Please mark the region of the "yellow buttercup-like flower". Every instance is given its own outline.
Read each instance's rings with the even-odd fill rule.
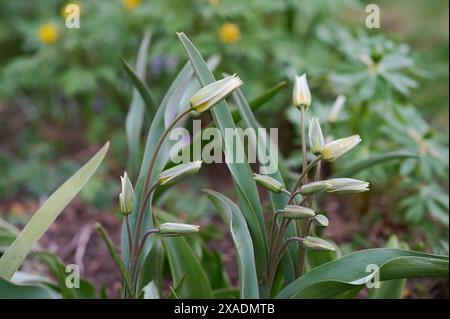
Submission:
[[[240,38],[240,30],[237,24],[229,22],[228,22],[226,23],[225,23],[220,27],[218,31],[219,37],[222,42],[226,44],[232,44],[237,42]]]
[[[132,10],[133,9],[137,8],[141,4],[142,0],[122,0],[123,5],[128,9]]]
[[[38,37],[41,42],[45,44],[50,44],[55,43],[58,37],[58,30],[56,25],[52,23],[48,23],[41,26],[38,31]]]

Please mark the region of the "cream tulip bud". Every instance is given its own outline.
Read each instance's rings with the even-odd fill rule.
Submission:
[[[133,209],[134,195],[134,191],[130,180],[126,172],[124,172],[124,175],[120,177],[121,179],[121,193],[119,194],[119,198],[120,210],[122,214],[127,215],[131,213]]]
[[[321,154],[321,152],[325,144],[324,138],[322,132],[319,121],[317,117],[314,117],[310,120],[309,125],[309,136],[310,148],[311,152],[315,155],[317,155]]]
[[[295,205],[288,205],[279,211],[282,215],[284,218],[291,219],[303,219],[312,217],[315,215],[315,211],[313,209],[301,206]]]
[[[311,95],[307,81],[306,74],[301,75],[303,76],[296,76],[295,79],[293,91],[293,105],[299,109],[303,107],[306,109],[307,108],[311,105]]]
[[[253,172],[253,177],[256,182],[265,188],[276,193],[280,193],[281,192],[283,188],[283,184],[277,180],[266,175],[262,175],[254,173]]]
[[[364,192],[369,190],[369,183],[364,181],[356,180],[358,179],[346,178],[337,178],[333,179],[326,180],[326,182],[331,186],[325,191],[332,193],[336,192],[343,193],[357,193]]]
[[[202,161],[196,161],[194,162],[184,163],[173,167],[162,172],[159,177],[158,181],[160,185],[171,185],[181,180],[198,172],[202,165]]]
[[[328,189],[331,185],[325,181],[319,181],[315,182],[312,182],[304,185],[299,189],[299,193],[303,195],[309,195],[307,194],[317,193]]]
[[[161,236],[168,237],[183,236],[191,234],[199,231],[199,226],[195,225],[179,223],[164,223],[159,226],[159,232]]]
[[[195,93],[191,98],[190,103],[193,110],[199,113],[203,112],[207,110],[215,105],[230,94],[235,90],[240,87],[243,83],[238,76],[232,75],[220,80],[212,83],[202,88]]]
[[[335,251],[335,249],[334,245],[323,239],[316,237],[311,236],[307,236],[307,237],[301,240],[301,245],[306,248],[308,249],[320,251]]]
[[[327,161],[333,161],[337,159],[349,151],[362,141],[359,135],[354,135],[352,136],[335,140],[325,145],[322,149],[321,154],[323,159]]]
[[[317,226],[324,227],[328,227],[329,223],[329,222],[328,218],[324,215],[320,214],[318,214],[314,216],[312,220]]]

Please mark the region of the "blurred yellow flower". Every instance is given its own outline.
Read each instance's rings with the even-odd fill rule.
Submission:
[[[48,23],[41,26],[40,27],[38,31],[38,36],[40,41],[45,44],[51,44],[55,42],[57,40],[58,36],[58,31],[57,26],[53,23]]]
[[[122,0],[123,5],[128,9],[130,9],[131,10],[136,8],[141,4],[142,0]]]
[[[69,10],[67,12],[66,9],[69,5],[74,5],[78,6],[79,11],[80,15],[82,11],[82,6],[80,2],[76,1],[72,1],[67,3],[62,7],[61,14],[64,19],[65,19],[73,12]]]
[[[240,30],[237,24],[229,22],[228,22],[226,23],[225,23],[219,28],[218,33],[219,36],[221,41],[226,44],[232,44],[236,42],[240,39]]]
[[[208,0],[208,3],[209,5],[214,7],[219,5],[220,4],[220,0]]]

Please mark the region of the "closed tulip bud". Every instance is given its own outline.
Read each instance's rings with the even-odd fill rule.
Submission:
[[[207,110],[215,105],[230,94],[235,90],[240,87],[243,83],[238,76],[232,75],[220,80],[212,83],[202,88],[195,93],[191,98],[190,103],[193,110],[199,113],[203,112]]]
[[[198,172],[202,165],[202,161],[194,161],[196,162],[191,162],[178,165],[164,171],[160,175],[158,180],[160,185],[171,185],[182,180],[183,179],[194,174]]]
[[[316,155],[317,155],[321,154],[322,148],[323,148],[325,144],[324,139],[320,125],[319,121],[317,117],[314,117],[310,120],[309,125],[309,139],[311,152]]]
[[[283,184],[277,180],[266,175],[262,175],[254,173],[253,172],[253,177],[256,182],[265,188],[276,193],[280,193],[281,192],[283,188]]]
[[[325,191],[333,193],[334,192],[345,193],[357,193],[364,192],[369,190],[369,183],[364,181],[356,180],[358,179],[346,178],[337,178],[333,179],[330,179],[325,181],[331,186]]]
[[[354,135],[352,136],[335,140],[329,143],[324,146],[321,152],[322,158],[327,161],[333,161],[337,159],[349,151],[357,145],[357,144],[361,142],[361,139],[359,135]]]
[[[327,241],[320,238],[311,236],[308,236],[302,240],[301,243],[305,248],[313,250],[322,251],[335,251],[335,249],[334,245],[333,245]]]
[[[328,189],[331,185],[325,181],[316,181],[318,182],[313,182],[303,185],[299,190],[300,194],[305,195],[306,195],[323,191]]]
[[[301,75],[303,76],[296,76],[295,79],[293,91],[293,105],[299,109],[303,107],[306,109],[307,108],[311,105],[311,95],[307,81],[306,74]]]
[[[313,209],[301,206],[295,205],[287,205],[287,206],[283,208],[280,212],[284,218],[291,219],[303,219],[312,217],[315,215],[315,211]]]
[[[121,192],[119,195],[120,211],[121,209],[122,214],[127,215],[131,213],[133,209],[134,195],[134,191],[130,180],[126,172],[124,172],[124,176],[122,177],[121,175]]]
[[[159,226],[159,232],[161,236],[168,237],[183,236],[191,234],[199,231],[199,226],[195,225],[179,223],[164,223]]]
[[[329,222],[328,218],[324,215],[320,214],[318,214],[314,216],[312,220],[317,226],[324,227],[328,227],[329,223]]]

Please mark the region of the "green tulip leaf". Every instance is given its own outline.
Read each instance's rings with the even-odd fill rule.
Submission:
[[[313,269],[291,283],[282,290],[277,296],[277,298],[332,298],[359,287],[362,289],[366,283],[372,279],[376,272],[369,271],[367,267],[371,265],[376,265],[379,270],[379,277],[380,281],[414,277],[448,277],[448,256],[443,256],[427,254],[413,251],[387,248],[370,249],[357,252],[325,264]]]
[[[31,218],[12,244],[7,249],[0,259],[0,277],[6,279],[10,279],[19,268],[28,254],[33,248],[38,241],[67,205],[78,193],[86,184],[96,171],[103,160],[109,147],[109,141],[81,168],[73,175],[49,197]]]

